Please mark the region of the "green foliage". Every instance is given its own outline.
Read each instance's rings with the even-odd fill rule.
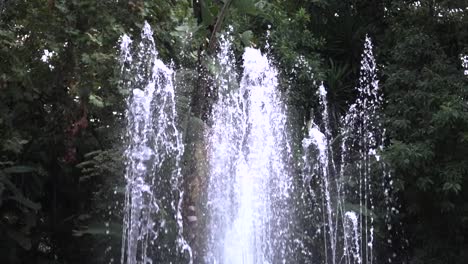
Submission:
[[[468,129],[468,114],[465,101],[468,94],[468,80],[461,70],[458,57],[463,50],[459,35],[466,34],[466,30],[460,31],[451,31],[452,27],[459,28],[462,23],[452,24],[461,17],[454,14],[437,18],[434,12],[444,12],[446,3],[434,4],[422,1],[420,9],[399,4],[393,5],[400,10],[388,19],[392,26],[387,35],[392,47],[389,53],[389,60],[384,72],[386,79],[384,86],[388,101],[386,109],[388,130],[393,141],[386,151],[386,156],[391,163],[397,177],[401,183],[400,188],[408,215],[405,219],[414,251],[413,260],[417,263],[463,263],[466,259],[462,248],[467,245],[465,224],[467,200],[468,167],[466,160],[468,145],[464,139]],[[441,29],[447,26],[448,32]],[[455,238],[447,240],[447,236]]]
[[[170,10],[180,15],[188,8],[186,3],[162,1],[95,1],[59,0],[43,1],[34,0],[30,1],[6,1],[0,12],[0,143],[0,254],[6,263],[33,263],[44,261],[69,262],[79,260],[89,263],[103,263],[105,250],[109,244],[103,243],[103,238],[93,238],[93,232],[86,232],[95,221],[103,223],[114,217],[119,218],[119,206],[114,203],[122,199],[116,187],[123,184],[122,149],[116,149],[120,142],[126,91],[118,89],[117,47],[119,38],[123,33],[139,32],[144,20],[155,24],[156,37],[160,54],[167,57],[172,53],[172,39],[168,29],[173,27]],[[114,252],[107,252],[118,259],[119,253],[116,244]],[[72,230],[76,230],[82,236],[72,236]],[[90,242],[96,246],[90,247]]]
[[[332,0],[296,1],[232,0],[203,0],[198,11],[195,1],[132,0],[122,1],[62,0],[11,0],[0,2],[0,257],[7,263],[72,263],[77,261],[89,263],[106,263],[110,257],[119,258],[120,212],[123,190],[122,131],[126,91],[119,86],[118,39],[125,32],[136,40],[145,19],[154,27],[157,48],[164,61],[173,60],[176,66],[177,105],[183,127],[194,120],[203,128],[201,119],[191,118],[189,103],[194,92],[201,88],[197,81],[204,66],[209,74],[216,71],[207,48],[211,37],[226,31],[231,24],[237,63],[241,64],[243,48],[250,46],[258,47],[271,54],[280,71],[281,88],[288,102],[294,142],[300,142],[302,126],[312,118],[311,109],[317,109],[316,88],[321,80],[327,87],[334,132],[338,126],[340,117],[354,99],[364,36],[368,32],[374,39],[381,78],[386,99],[385,112],[388,142],[384,155],[393,170],[394,184],[402,205],[402,216],[410,243],[409,257],[412,263],[464,263],[467,257],[464,251],[468,244],[468,176],[468,114],[466,102],[468,95],[468,79],[461,70],[459,55],[468,53],[468,18],[465,1],[350,1]],[[321,229],[320,222],[311,219],[311,223],[298,224],[297,231],[309,245],[313,245],[317,255],[324,251],[312,234],[305,234],[301,228],[312,226]],[[218,32],[213,28],[220,17],[221,27]],[[221,10],[226,3],[231,3],[222,17]],[[113,246],[111,252],[103,253],[109,244]],[[357,210],[350,203],[347,208]],[[379,216],[378,208],[372,214]]]

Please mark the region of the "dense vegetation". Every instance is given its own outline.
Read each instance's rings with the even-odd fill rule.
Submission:
[[[145,19],[153,26],[160,56],[166,61],[174,60],[179,84],[184,84],[179,96],[185,105],[191,104],[193,115],[206,120],[213,98],[204,99],[210,86],[210,67],[208,58],[216,51],[217,36],[231,25],[239,63],[244,46],[265,47],[266,41],[281,71],[281,88],[288,96],[288,102],[298,128],[311,119],[311,109],[317,104],[316,83],[322,80],[328,88],[335,123],[355,98],[363,40],[368,33],[374,40],[381,83],[386,99],[384,112],[388,139],[385,155],[394,173],[396,191],[401,206],[399,215],[409,244],[399,255],[410,263],[465,263],[468,258],[468,99],[468,76],[464,75],[460,56],[468,53],[468,4],[465,0],[423,1],[390,0],[268,0],[150,0],[99,1],[91,0],[5,0],[0,2],[0,263],[103,263],[112,258],[119,262],[120,241],[119,198],[123,184],[122,145],[121,141],[126,91],[119,88],[118,39],[124,32],[136,38]]]

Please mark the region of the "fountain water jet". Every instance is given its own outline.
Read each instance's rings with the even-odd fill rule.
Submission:
[[[208,202],[210,216],[210,237],[208,253],[206,259],[207,263],[244,264],[263,263],[287,263],[288,245],[290,239],[291,207],[288,203],[292,186],[291,177],[287,171],[286,160],[290,155],[290,148],[286,141],[286,116],[276,86],[278,85],[277,72],[267,57],[258,50],[247,47],[244,54],[244,74],[239,86],[236,82],[236,76],[232,68],[235,64],[229,41],[222,41],[218,60],[221,74],[217,76],[219,100],[214,106],[213,125],[209,137],[210,176]]]
[[[125,152],[126,164],[126,187],[121,262],[128,264],[162,262],[168,263],[180,259],[184,259],[184,254],[191,258],[191,249],[182,237],[182,227],[181,204],[182,200],[180,163],[183,147],[180,134],[176,126],[177,117],[175,109],[173,78],[173,70],[162,62],[158,57],[151,28],[146,22],[141,35],[141,41],[136,48],[136,55],[132,56],[132,42],[128,36],[123,36],[121,43],[122,86],[130,91],[127,103],[127,134],[128,144]]]
[[[366,37],[361,64],[361,71],[356,102],[350,106],[349,110],[343,119],[341,128],[337,129],[337,137],[332,136],[325,87],[321,85],[318,92],[321,111],[319,122],[312,123],[308,136],[303,140],[304,158],[305,165],[303,173],[314,207],[312,211],[323,224],[323,263],[371,263],[375,260],[374,251],[374,230],[375,220],[374,209],[375,190],[388,196],[391,180],[391,176],[387,171],[379,153],[383,148],[383,140],[385,133],[381,121],[380,111],[383,101],[376,76],[376,68],[370,38]],[[339,164],[335,164],[334,150],[338,150],[341,157]],[[336,149],[331,143],[337,140],[341,141],[341,149]],[[390,202],[390,197],[382,197],[388,209]]]
[[[277,90],[279,75],[269,59],[258,50],[247,47],[243,57],[243,75],[239,84],[230,37],[223,37],[215,63],[214,91],[219,95],[213,108],[212,125],[206,136],[209,171],[207,202],[208,216],[208,231],[207,252],[203,254],[205,263],[244,264],[265,263],[293,263],[297,254],[306,254],[300,258],[328,264],[371,264],[374,260],[374,199],[383,197],[387,209],[386,222],[390,227],[391,187],[392,181],[378,152],[383,149],[384,130],[380,121],[382,98],[379,89],[370,39],[366,39],[357,99],[341,122],[341,128],[332,128],[326,89],[322,84],[318,91],[321,113],[317,121],[312,123],[308,134],[302,142],[304,154],[303,183],[306,188],[311,205],[309,218],[316,222],[316,235],[306,234],[323,243],[307,252],[302,234],[294,234],[295,226],[296,196],[302,198],[308,195],[293,196],[296,186],[290,168],[292,152],[287,140],[286,109]],[[180,159],[183,149],[176,123],[172,69],[157,58],[157,54],[149,25],[145,25],[136,56],[132,56],[130,39],[124,35],[121,46],[122,55],[123,86],[130,89],[127,114],[128,121],[127,178],[122,256],[122,263],[180,263],[191,262],[191,249],[182,237],[182,224],[181,207],[182,201]],[[323,249],[323,253],[316,256],[312,253]],[[301,252],[296,252],[298,244]]]

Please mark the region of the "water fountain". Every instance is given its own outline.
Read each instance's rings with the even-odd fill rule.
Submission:
[[[182,225],[181,204],[182,200],[180,164],[183,147],[180,134],[176,126],[177,118],[175,107],[173,80],[173,70],[162,62],[158,57],[151,27],[145,22],[139,44],[133,48],[132,41],[128,36],[124,35],[121,42],[122,86],[130,92],[127,103],[127,136],[128,144],[125,152],[126,164],[126,187],[121,262],[129,264],[144,263],[174,263],[186,258],[190,259],[191,249],[182,237]]]
[[[329,120],[328,105],[325,88],[322,84],[318,91],[320,102],[320,126],[314,121],[309,129],[309,133],[303,142],[305,167],[303,172],[306,185],[309,190],[311,203],[314,207],[312,210],[318,219],[322,221],[322,230],[317,231],[322,234],[324,252],[321,263],[371,263],[375,260],[374,251],[375,208],[374,201],[378,194],[383,193],[384,197],[377,196],[384,201],[389,209],[390,198],[389,190],[391,182],[391,176],[386,170],[379,153],[383,148],[384,129],[381,123],[380,109],[383,101],[376,76],[376,67],[370,38],[366,37],[361,64],[361,71],[356,102],[352,105],[343,120],[337,137],[333,137]],[[334,148],[331,143],[336,140],[341,140],[340,154],[341,158],[340,164],[335,164]],[[387,209],[387,221],[389,213]]]
[[[217,77],[219,98],[214,107],[213,125],[209,135],[210,180],[208,198],[210,234],[209,248],[205,263],[245,264],[256,263],[287,263],[291,209],[288,203],[291,190],[291,177],[287,171],[286,160],[290,152],[285,133],[286,117],[277,89],[277,72],[267,57],[257,49],[247,48],[244,54],[244,72],[240,85],[236,83],[237,77],[232,69],[235,64],[229,41],[222,42],[218,60],[221,71]]]
[[[304,166],[303,171],[305,187],[311,195],[306,203],[309,203],[314,214],[318,216],[317,221],[322,223],[321,225],[323,230],[317,230],[317,232],[322,234],[324,253],[324,263],[337,263],[337,240],[342,238],[339,228],[339,218],[342,213],[343,203],[343,198],[342,185],[336,174],[336,167],[333,158],[333,151],[331,145],[332,137],[329,119],[327,96],[326,90],[323,84],[319,86],[318,93],[321,111],[321,118],[322,124],[320,127],[316,122],[312,121],[308,130],[308,134],[302,142],[304,155],[303,158]]]
[[[306,191],[304,195],[293,195],[297,182],[293,178],[291,167],[292,151],[288,142],[286,109],[277,90],[278,72],[267,57],[256,49],[246,47],[243,59],[243,74],[240,82],[235,68],[236,62],[231,46],[232,38],[228,35],[221,37],[220,50],[215,59],[214,91],[218,94],[206,138],[209,173],[207,196],[207,250],[203,261],[207,263],[242,264],[267,263],[290,263],[298,261],[297,255],[301,262],[361,264],[374,262],[375,199],[382,199],[386,208],[385,222],[391,230],[391,176],[387,171],[379,153],[383,147],[384,130],[381,123],[380,111],[382,99],[378,84],[370,39],[366,38],[357,97],[334,134],[331,124],[326,88],[322,83],[318,90],[320,116],[310,124],[307,136],[302,141],[303,151],[302,188]],[[127,114],[128,145],[125,154],[127,162],[125,208],[121,263],[191,263],[191,249],[183,237],[181,156],[184,148],[177,128],[172,69],[159,60],[150,26],[145,23],[139,44],[134,46],[129,36],[123,36],[121,44],[122,86],[130,91]],[[297,234],[296,208],[309,207],[306,221],[313,223],[313,233],[304,233],[309,241],[306,247],[303,234]],[[312,250],[310,240],[321,241],[321,245],[314,244]],[[302,197],[302,205],[296,201],[296,197]]]

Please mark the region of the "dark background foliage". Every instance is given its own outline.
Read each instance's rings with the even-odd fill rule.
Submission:
[[[86,0],[5,0],[0,2],[0,263],[102,263],[110,260],[119,261],[120,241],[120,216],[123,181],[122,144],[126,91],[119,88],[118,39],[124,32],[136,38],[145,19],[153,26],[160,56],[168,63],[172,58],[176,66],[178,82],[185,88],[179,90],[179,102],[186,106],[189,102],[188,97],[206,89],[209,84],[198,81],[200,74],[209,69],[209,58],[216,50],[216,36],[231,25],[239,65],[244,46],[264,47],[267,42],[271,46],[268,50],[281,70],[281,88],[287,96],[296,138],[300,138],[302,125],[313,117],[312,108],[317,107],[316,88],[321,80],[328,87],[335,129],[349,102],[354,101],[364,37],[368,33],[374,41],[381,84],[386,99],[384,111],[388,142],[384,155],[391,166],[395,181],[394,186],[401,206],[399,216],[408,243],[400,260],[412,263],[466,263],[468,243],[468,114],[467,110],[468,76],[464,75],[459,55],[468,53],[468,8],[465,0],[423,1],[394,0],[315,0],[311,1],[215,0],[151,0],[102,1]],[[47,62],[43,62],[44,49],[53,54]]]

